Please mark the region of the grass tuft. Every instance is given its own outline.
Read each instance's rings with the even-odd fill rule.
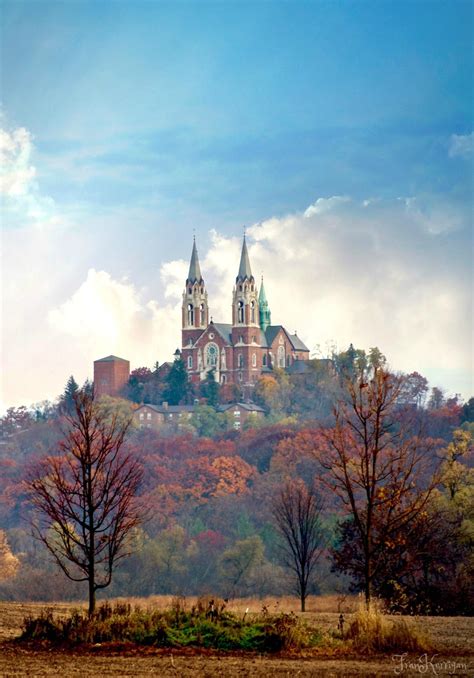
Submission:
[[[410,622],[403,618],[389,616],[383,613],[382,605],[377,601],[372,601],[367,609],[365,603],[360,602],[348,631],[345,635],[345,639],[352,640],[355,648],[360,651],[365,652],[412,651],[427,651],[431,649],[431,644],[427,636],[418,630],[410,619]]]

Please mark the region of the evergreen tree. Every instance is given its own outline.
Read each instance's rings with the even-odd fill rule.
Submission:
[[[201,397],[206,398],[208,406],[215,407],[219,404],[219,393],[220,389],[219,385],[216,381],[215,376],[215,370],[213,369],[209,371],[208,370],[205,381],[201,383],[200,388],[200,393]]]
[[[71,375],[68,380],[66,384],[65,389],[60,399],[60,408],[62,412],[68,413],[72,413],[75,408],[75,398],[79,391],[79,387],[73,376]]]
[[[166,379],[166,385],[163,397],[170,405],[178,405],[180,402],[185,401],[191,389],[188,381],[188,377],[185,364],[181,357],[181,353],[178,349],[175,354],[175,359],[172,367]]]

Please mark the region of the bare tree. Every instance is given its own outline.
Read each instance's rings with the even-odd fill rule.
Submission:
[[[308,592],[308,587],[317,562],[325,545],[323,531],[321,525],[321,516],[323,505],[319,497],[301,481],[293,481],[286,484],[274,501],[272,511],[277,527],[283,539],[282,547],[286,566],[294,572],[296,580],[296,587],[301,603],[301,611],[305,612],[305,605]]]
[[[63,572],[73,581],[87,581],[89,594],[89,614],[94,613],[96,591],[109,586],[117,561],[127,553],[126,544],[127,535],[140,521],[135,496],[142,477],[142,471],[137,461],[124,451],[123,446],[129,423],[115,417],[107,418],[100,414],[92,395],[85,391],[81,391],[74,396],[74,412],[65,416],[66,428],[64,440],[60,444],[59,454],[45,458],[32,469],[27,485],[37,518],[34,524],[34,533],[48,549]]]
[[[320,463],[327,473],[322,475],[322,481],[339,497],[351,522],[350,529],[355,562],[350,562],[349,556],[345,559],[344,570],[359,573],[364,588],[366,603],[370,601],[373,582],[384,562],[387,550],[397,544],[426,505],[436,482],[434,473],[430,442],[421,437],[409,417],[409,410],[398,403],[405,386],[404,378],[390,373],[383,368],[375,368],[369,378],[366,371],[351,379],[345,380],[345,398],[335,407],[335,426],[324,433],[328,446],[320,455]]]

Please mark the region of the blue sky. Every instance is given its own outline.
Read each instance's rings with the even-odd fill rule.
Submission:
[[[416,201],[418,220],[436,240],[423,245],[425,281],[438,270],[447,287],[469,285],[472,194],[472,3],[459,1],[293,2],[16,2],[2,2],[2,123],[8,135],[23,127],[29,135],[23,159],[14,158],[14,165],[34,168],[34,176],[5,200],[5,229],[25,233],[39,226],[32,199],[50,224],[41,237],[47,252],[73,250],[51,270],[43,316],[69,300],[83,283],[90,268],[108,273],[114,281],[126,278],[153,301],[166,303],[163,265],[187,257],[194,227],[202,253],[213,250],[213,229],[228,240],[240,235],[242,228],[303,212],[319,198],[347,195],[354,205],[373,199],[383,207],[380,225],[386,248],[393,248],[402,263],[410,246],[409,236],[401,244],[391,208],[399,199]],[[466,375],[470,366],[465,362],[447,377],[448,389],[469,392]],[[417,370],[443,369],[441,353],[424,366],[422,353]],[[471,310],[464,306],[464,327],[458,333],[464,343]],[[73,370],[59,371],[46,396]],[[76,366],[80,377],[91,356],[87,353]],[[438,262],[432,248],[448,254],[448,261]],[[338,224],[352,216],[346,212],[333,216]],[[271,268],[270,245],[261,266]],[[30,312],[24,307],[16,336]],[[21,286],[22,264],[12,272]]]

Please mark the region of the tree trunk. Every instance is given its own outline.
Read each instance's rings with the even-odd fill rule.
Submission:
[[[89,604],[88,615],[91,616],[93,615],[95,611],[96,597],[96,593],[93,570],[89,576]]]
[[[301,612],[305,612],[306,591],[306,587],[304,582],[300,581],[300,594],[301,608]]]

